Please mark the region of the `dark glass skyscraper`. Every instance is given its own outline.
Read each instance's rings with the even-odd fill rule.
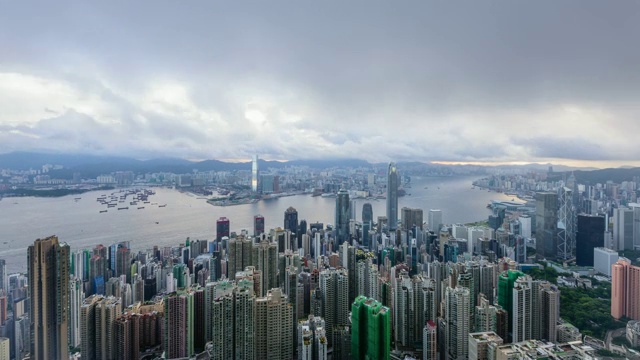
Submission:
[[[350,214],[349,207],[350,205],[348,192],[344,189],[340,189],[336,198],[335,217],[336,241],[338,246],[345,242],[349,240],[350,236],[349,231],[349,226]]]
[[[373,212],[371,203],[364,203],[362,209],[362,221],[363,223],[368,222],[372,222],[373,220]]]
[[[580,214],[577,221],[576,254],[576,262],[578,266],[594,266],[594,248],[604,246],[605,218],[601,216],[596,216],[585,214]]]
[[[556,193],[548,192],[536,193],[536,252],[539,257],[543,257],[551,259],[556,259],[558,250],[557,247],[557,233],[558,211],[558,197]]]
[[[390,162],[388,168],[387,191],[387,214],[388,226],[389,230],[394,230],[397,228],[398,216],[398,175],[396,165],[394,162]]]
[[[222,217],[217,220],[216,225],[216,239],[218,242],[221,241],[222,237],[229,237],[230,233],[230,221],[226,217]]]
[[[254,236],[258,236],[263,233],[264,233],[265,229],[265,221],[263,216],[261,215],[255,215],[254,218]]]
[[[298,213],[296,209],[292,207],[290,207],[285,210],[284,217],[284,229],[286,230],[290,230],[294,235],[297,234],[298,228]]]

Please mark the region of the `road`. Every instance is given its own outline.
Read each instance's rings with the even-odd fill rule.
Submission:
[[[606,333],[605,340],[606,347],[609,351],[611,343],[612,339],[620,336],[624,335],[626,331],[626,327],[624,328],[620,328],[615,330],[611,330]]]

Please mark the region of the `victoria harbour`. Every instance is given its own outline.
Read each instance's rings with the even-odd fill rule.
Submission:
[[[230,218],[232,231],[252,230],[253,215],[260,214],[265,216],[265,228],[282,227],[284,211],[291,205],[298,210],[300,219],[327,224],[334,224],[335,198],[315,197],[308,195],[299,195],[261,201],[257,203],[223,207],[213,206],[191,194],[167,188],[155,188],[156,194],[149,200],[167,207],[147,206],[143,209],[132,208],[125,210],[111,208],[105,213],[99,213],[105,207],[95,201],[98,196],[118,190],[92,192],[55,198],[21,197],[3,199],[0,203],[0,257],[5,258],[9,272],[25,271],[26,248],[35,239],[55,234],[75,249],[90,248],[98,244],[108,244],[120,241],[130,241],[134,250],[150,249],[154,245],[165,246],[178,244],[188,237],[192,239],[211,239],[215,237],[215,221],[220,217]],[[442,210],[444,223],[464,223],[484,220],[489,213],[485,206],[492,200],[512,199],[506,195],[472,187],[472,183],[477,177],[464,177],[414,177],[407,195],[399,198],[399,206]],[[374,217],[385,214],[385,199],[374,200],[356,199],[356,216],[360,221],[362,204],[369,201],[373,206]]]

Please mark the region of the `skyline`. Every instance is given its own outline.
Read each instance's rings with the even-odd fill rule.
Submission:
[[[377,2],[367,7],[334,2],[302,7],[290,2],[256,3],[250,5],[193,3],[190,8],[168,3],[105,4],[43,3],[35,10],[29,4],[7,3],[0,15],[0,109],[0,151],[52,151],[155,158],[169,156],[190,159],[250,159],[254,153],[271,160],[350,158],[354,155],[371,162],[406,161],[495,164],[529,162],[602,167],[640,164],[635,156],[636,140],[630,135],[639,131],[640,50],[632,45],[639,30],[640,3],[632,2],[610,4],[591,1],[571,1],[560,3],[424,3],[388,4]]]

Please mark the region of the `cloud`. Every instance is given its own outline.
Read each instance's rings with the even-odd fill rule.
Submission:
[[[37,8],[18,2],[4,4],[0,19],[0,151],[50,149],[147,157],[174,156],[193,158],[249,158],[254,152],[271,159],[358,157],[372,161],[535,161],[547,158],[593,160],[630,159],[636,147],[634,135],[640,128],[640,47],[634,46],[639,29],[640,4],[632,2],[573,1],[552,4],[500,1],[495,3],[410,1],[399,4],[385,2],[300,4],[296,2],[215,3],[195,1],[187,7],[170,2],[40,4]]]

